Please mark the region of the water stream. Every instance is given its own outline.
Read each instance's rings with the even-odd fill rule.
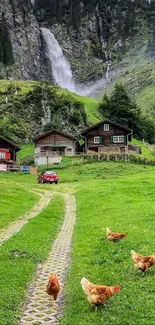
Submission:
[[[88,83],[80,85],[76,84],[73,76],[71,68],[69,62],[62,52],[62,49],[56,39],[54,35],[49,29],[45,28],[41,28],[42,35],[45,43],[45,46],[46,54],[50,61],[51,69],[51,75],[53,76],[55,83],[59,84],[59,86],[63,88],[67,88],[69,91],[74,92],[78,94],[83,95],[90,97],[95,97],[97,93],[106,87],[108,78],[109,78],[109,74],[110,62],[107,62],[107,68],[106,75],[102,78],[96,81],[89,84]]]

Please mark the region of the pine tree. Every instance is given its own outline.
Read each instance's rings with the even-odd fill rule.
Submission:
[[[130,98],[125,88],[122,84],[117,84],[116,83],[115,88],[110,98],[110,108],[109,117],[114,120],[124,124],[127,125],[132,128],[135,127],[135,124],[140,115],[140,110],[136,103]]]

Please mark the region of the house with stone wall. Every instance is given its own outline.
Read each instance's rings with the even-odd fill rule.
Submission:
[[[83,140],[81,146],[79,143],[79,146],[78,151],[87,153],[94,152],[100,153],[103,152],[128,152],[128,142],[131,141],[133,132],[132,129],[107,119],[105,119],[98,123],[92,126],[91,126],[83,131],[82,132],[79,137]]]

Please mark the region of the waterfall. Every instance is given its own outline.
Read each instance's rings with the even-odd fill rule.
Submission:
[[[105,74],[107,81],[109,77],[109,73],[110,67],[111,62],[107,62],[107,67],[106,74]]]
[[[105,76],[108,81],[110,68],[111,62],[111,57],[109,62],[109,57],[106,50],[107,44],[108,43],[104,40],[103,33],[103,27],[102,23],[103,19],[101,17],[99,13],[99,7],[98,9],[99,4],[99,2],[96,7],[96,13],[98,18],[98,22],[100,31],[100,39],[102,46],[102,51],[103,51],[105,55],[106,63],[107,67],[105,75]]]
[[[96,7],[96,12],[98,19],[100,31],[100,40],[102,45],[102,49],[105,54],[106,61],[108,57],[107,58],[107,53],[105,49],[106,49],[107,45],[106,41],[104,40],[103,33],[102,19],[99,13],[99,9],[98,8],[99,2]]]
[[[95,97],[97,93],[105,88],[108,82],[110,65],[111,63],[111,57],[110,59],[109,57],[110,61],[106,61],[107,67],[106,74],[100,79],[94,82],[82,84],[82,85],[75,84],[70,65],[68,61],[64,56],[61,48],[54,36],[53,33],[51,33],[49,29],[45,28],[41,28],[41,30],[45,44],[45,46],[46,54],[50,61],[51,69],[51,76],[52,74],[55,82],[56,83],[58,83],[60,87],[65,88],[66,88],[71,91],[81,95],[91,97]]]
[[[63,54],[62,50],[59,44],[52,33],[51,33],[49,29],[45,28],[41,28],[42,35],[46,45],[46,53],[50,61],[52,73],[54,80],[60,87],[65,88],[73,92],[77,92],[75,90],[75,83],[70,66],[70,65],[68,61]]]

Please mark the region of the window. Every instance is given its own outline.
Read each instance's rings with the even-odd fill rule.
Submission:
[[[102,138],[97,136],[98,137],[94,137],[94,143],[97,144],[102,142]]]
[[[109,131],[109,124],[104,124],[104,131]]]
[[[125,137],[123,136],[113,136],[112,138],[112,142],[115,143],[124,143],[125,139]]]
[[[72,151],[72,148],[67,148],[67,151],[70,152]]]
[[[0,159],[5,159],[5,153],[4,152],[0,152]]]

